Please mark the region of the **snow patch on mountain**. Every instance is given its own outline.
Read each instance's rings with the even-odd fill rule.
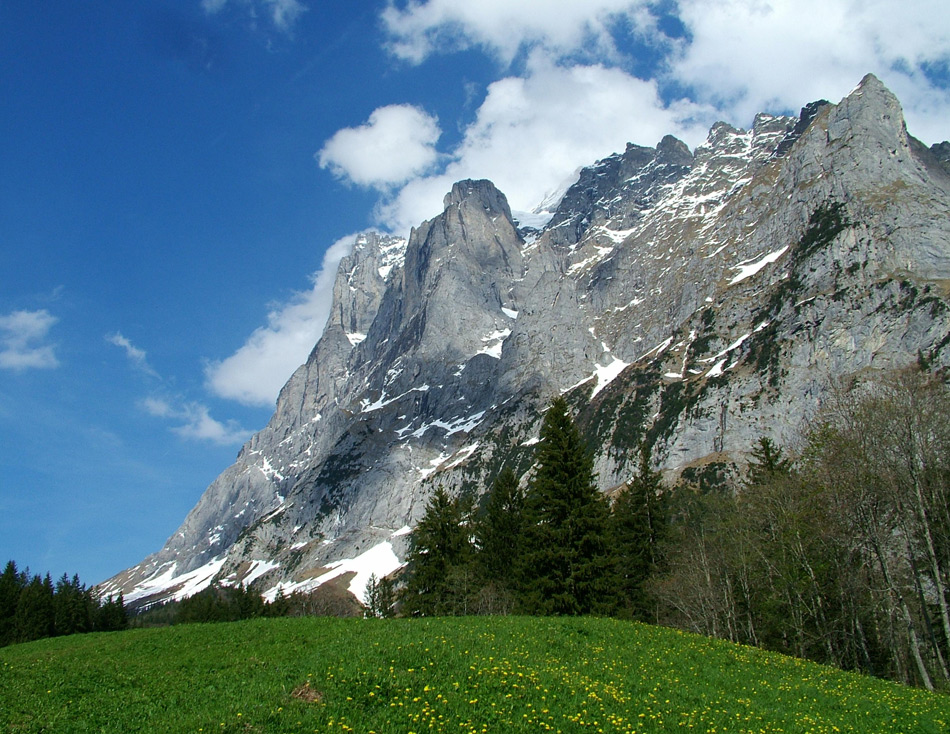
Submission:
[[[481,341],[487,345],[477,352],[477,354],[486,354],[496,359],[501,359],[502,350],[504,341],[511,335],[512,331],[509,327],[504,329],[495,331],[482,338]]]
[[[365,599],[367,587],[372,576],[380,579],[394,572],[404,565],[396,555],[390,542],[384,541],[355,557],[344,559],[330,563],[325,566],[326,571],[318,576],[297,582],[282,581],[264,591],[262,595],[266,601],[273,602],[280,593],[286,596],[296,593],[307,593],[332,580],[349,573],[355,574],[348,586],[349,592],[361,602]]]
[[[730,280],[729,285],[733,285],[755,275],[766,266],[776,261],[789,249],[788,244],[778,250],[768,254],[758,259],[753,258],[754,262],[749,260],[732,267],[739,272]]]
[[[377,272],[382,279],[388,282],[389,279],[394,270],[399,269],[404,265],[406,252],[408,244],[408,240],[401,238],[392,238],[389,244],[381,247],[379,251],[379,263]]]
[[[597,379],[597,383],[594,388],[590,397],[593,398],[621,374],[621,373],[629,364],[620,360],[615,358],[613,362],[603,366],[599,364],[595,364],[595,371],[594,375]]]
[[[249,586],[255,581],[269,572],[280,567],[280,563],[275,561],[267,560],[253,560],[250,568],[247,572],[240,580],[241,585]]]
[[[169,599],[180,600],[191,596],[207,588],[226,562],[226,556],[213,559],[199,568],[176,576],[177,562],[171,562],[160,567],[155,573],[124,596],[124,602],[129,603],[160,594]]]

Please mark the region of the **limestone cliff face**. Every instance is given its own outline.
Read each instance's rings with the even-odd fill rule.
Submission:
[[[670,136],[653,148],[633,146],[584,170],[542,231],[518,230],[503,194],[487,181],[460,181],[445,198],[443,213],[417,227],[407,241],[366,233],[340,265],[330,319],[318,345],[281,392],[274,416],[208,490],[163,550],[103,585],[139,603],[191,593],[212,581],[253,583],[271,593],[312,588],[328,578],[352,571],[351,590],[359,594],[371,569],[379,574],[394,570],[405,551],[406,531],[417,521],[434,486],[481,493],[504,463],[528,471],[543,409],[553,395],[566,392],[596,449],[596,466],[604,491],[627,480],[636,468],[638,444],[647,440],[660,469],[698,481],[742,463],[760,435],[788,442],[840,375],[925,361],[950,366],[950,180],[946,142],[928,149],[907,134],[898,100],[870,75],[840,104],[808,104],[800,118],[759,115],[748,132],[719,122],[695,152]]]

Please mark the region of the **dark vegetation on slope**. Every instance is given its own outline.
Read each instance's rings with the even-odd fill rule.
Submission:
[[[65,575],[54,585],[49,576],[30,575],[29,571],[18,571],[15,561],[9,561],[0,579],[0,646],[80,633],[123,630],[128,628],[155,627],[189,623],[226,622],[269,617],[306,616],[362,617],[365,609],[345,588],[350,576],[341,577],[340,583],[324,585],[309,593],[280,594],[271,602],[265,601],[259,592],[244,586],[224,586],[215,584],[185,599],[150,606],[144,610],[137,611],[124,605],[122,596],[99,598],[74,575],[71,579]]]
[[[100,599],[93,594],[92,589],[83,585],[76,574],[71,579],[65,574],[54,584],[48,572],[45,576],[30,574],[29,569],[20,570],[12,559],[6,565],[0,577],[0,646],[50,637],[95,631],[107,631],[125,629],[128,623],[122,597]]]

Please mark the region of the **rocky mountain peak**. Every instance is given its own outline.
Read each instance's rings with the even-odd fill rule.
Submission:
[[[682,141],[671,135],[665,135],[656,147],[656,159],[659,164],[686,166],[692,165],[693,155],[686,144]]]
[[[622,220],[615,224],[621,229],[628,229],[643,211],[650,207],[667,187],[684,176],[693,164],[694,158],[685,144],[669,134],[654,148],[628,143],[623,154],[615,154],[581,170],[578,181],[567,190],[548,226],[549,240],[553,246],[574,248],[584,238],[585,234],[623,212]]]
[[[872,74],[867,74],[856,88],[833,109],[827,128],[828,141],[841,145],[858,139],[863,144],[872,144],[876,146],[892,146],[895,139],[900,140],[903,147],[908,145],[903,113],[899,102],[895,95],[882,84],[879,79]]]
[[[446,211],[454,206],[460,209],[464,207],[470,210],[482,210],[492,217],[500,215],[511,221],[511,211],[506,196],[489,180],[475,180],[467,179],[454,184],[450,192],[444,197],[442,208]]]
[[[722,121],[717,121],[711,128],[706,140],[700,147],[716,150],[724,150],[735,149],[735,146],[740,145],[746,131]]]
[[[805,105],[801,110],[797,121],[793,128],[778,145],[775,151],[776,157],[781,157],[785,155],[792,146],[801,136],[817,116],[822,108],[827,107],[830,103],[826,100],[818,100]]]
[[[468,271],[509,271],[520,258],[521,238],[512,217],[507,198],[489,180],[464,180],[455,184],[444,199],[444,210],[440,215],[422,224],[411,234],[406,255],[406,288],[417,287],[426,290],[424,283],[435,283],[442,273],[460,271],[463,281]]]

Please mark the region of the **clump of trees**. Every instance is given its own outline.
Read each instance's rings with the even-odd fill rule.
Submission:
[[[12,559],[6,565],[0,577],[0,646],[50,637],[95,631],[108,631],[124,629],[129,624],[121,595],[100,599],[74,575],[71,579],[65,573],[55,584],[48,573],[44,576],[30,575],[29,570],[20,570]]]
[[[562,398],[555,400],[545,416],[534,472],[523,487],[509,470],[502,471],[479,509],[438,489],[411,538],[406,579],[399,595],[402,614],[610,614],[663,624],[930,688],[950,688],[950,390],[942,378],[911,371],[841,387],[805,431],[793,452],[763,436],[754,448],[745,477],[709,491],[682,485],[667,491],[652,465],[648,448],[641,447],[638,473],[610,502],[595,489],[591,458]]]
[[[542,425],[534,475],[524,489],[508,467],[499,474],[481,508],[475,508],[466,498],[451,498],[441,487],[436,490],[410,539],[407,577],[399,597],[403,615],[420,615],[517,613],[551,615],[616,614],[646,619],[651,608],[645,584],[652,570],[660,567],[659,543],[665,534],[665,499],[660,490],[660,476],[649,468],[649,452],[643,451],[639,476],[619,493],[613,504],[596,488],[592,454],[570,416],[566,400],[557,397],[547,411]]]
[[[794,462],[767,439],[760,440],[745,484],[720,493],[679,492],[666,555],[667,571],[652,578],[652,590],[661,603],[660,622],[933,689],[948,686],[950,551],[950,392],[940,378],[907,371],[873,383],[852,383],[834,394],[823,413],[807,430]]]

